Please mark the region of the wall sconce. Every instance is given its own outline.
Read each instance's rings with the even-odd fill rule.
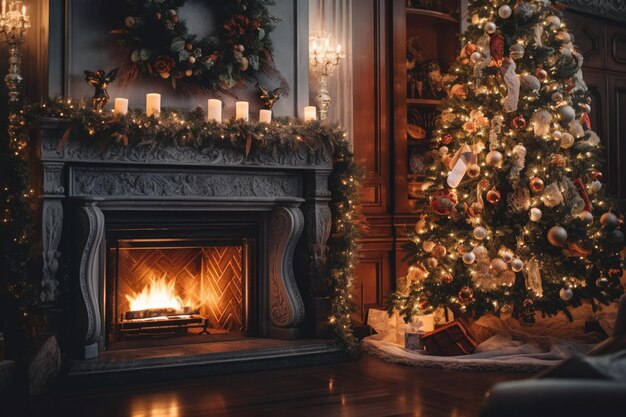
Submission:
[[[26,13],[26,7],[22,1],[8,0],[10,1],[2,0],[2,8],[0,18],[0,38],[9,45],[9,63],[8,72],[5,78],[5,82],[8,88],[9,93],[9,104],[17,104],[19,101],[19,95],[23,78],[21,74],[21,47],[25,31],[30,27],[30,22],[29,17]]]
[[[317,76],[319,83],[318,92],[316,99],[320,113],[320,120],[325,120],[332,100],[329,94],[327,85],[328,79],[336,69],[345,55],[342,52],[340,44],[335,47],[330,46],[330,36],[326,34],[321,34],[310,37],[310,63],[311,67]]]

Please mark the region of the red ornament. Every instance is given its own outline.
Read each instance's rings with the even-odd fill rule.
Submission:
[[[447,145],[451,143],[453,139],[453,137],[451,134],[447,134],[443,136],[442,135],[441,142],[443,145]]]
[[[470,287],[466,286],[459,290],[458,297],[461,302],[466,303],[472,300],[474,295],[473,291]]]
[[[187,43],[185,44],[185,48],[187,51],[191,51],[193,49],[193,45],[191,43]]]
[[[547,79],[548,78],[548,74],[546,70],[541,68],[538,68],[535,74],[537,78],[541,81],[543,81]]]
[[[529,188],[534,192],[538,192],[542,191],[544,187],[544,183],[542,179],[537,177],[535,177],[530,180]]]
[[[601,171],[595,170],[591,172],[591,176],[593,180],[596,180],[601,181],[603,177],[603,175]]]
[[[591,121],[588,113],[583,113],[581,116],[580,121],[583,126],[585,129],[586,130],[591,130]]]
[[[458,198],[455,190],[449,189],[443,189],[434,193],[432,199],[431,197],[430,205],[434,212],[440,215],[448,215],[452,213],[455,207],[458,202]]]
[[[419,309],[421,310],[425,310],[429,305],[429,304],[428,300],[423,300],[419,302]]]
[[[517,116],[512,120],[512,124],[514,128],[520,129],[524,129],[526,126],[526,122],[525,118],[521,115],[518,115],[520,116]]]
[[[171,18],[170,18],[173,23],[178,23],[179,19],[179,16],[177,15],[173,15],[175,16],[171,16]]]
[[[156,20],[160,20],[162,16],[160,12],[156,12],[154,16]]]
[[[504,56],[505,43],[504,39],[502,35],[498,33],[494,33],[490,39],[490,51],[493,62],[498,66],[502,65],[502,61]]]
[[[489,191],[487,192],[486,197],[487,201],[491,204],[494,205],[498,204],[501,198],[501,193],[494,187]]]

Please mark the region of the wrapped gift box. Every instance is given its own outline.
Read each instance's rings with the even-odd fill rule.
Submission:
[[[406,332],[405,335],[405,348],[411,350],[423,350],[423,345],[421,339],[425,333],[421,332],[416,333]]]
[[[453,321],[431,332],[422,335],[421,340],[425,347],[426,351],[430,354],[442,356],[455,356],[473,353],[477,345],[476,341],[470,335],[465,327],[459,321]]]

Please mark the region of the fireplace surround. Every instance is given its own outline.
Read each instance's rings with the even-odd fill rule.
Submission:
[[[285,339],[315,336],[315,297],[325,294],[324,283],[328,273],[326,258],[331,219],[328,177],[332,168],[332,150],[329,146],[313,150],[303,142],[297,149],[267,153],[253,149],[249,154],[230,148],[214,148],[204,151],[189,147],[143,143],[129,148],[115,141],[108,143],[73,140],[63,143],[63,135],[69,125],[59,120],[47,120],[42,125],[39,145],[42,176],[43,301],[53,303],[59,299],[59,273],[66,274],[69,297],[66,302],[70,330],[64,345],[73,358],[96,359],[111,343],[110,335],[119,314],[108,298],[118,296],[111,291],[115,250],[119,248],[141,250],[156,243],[168,243],[160,247],[213,248],[236,246],[248,254],[243,268],[249,276],[242,277],[241,330],[244,335]]]

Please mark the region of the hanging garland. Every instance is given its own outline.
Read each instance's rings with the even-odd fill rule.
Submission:
[[[288,85],[274,65],[272,43],[269,36],[279,19],[270,14],[267,7],[274,4],[274,0],[227,0],[206,2],[217,22],[216,30],[205,38],[199,40],[197,35],[190,33],[184,20],[180,18],[178,10],[185,5],[186,0],[126,0],[123,4],[124,28],[112,31],[122,43],[131,48],[130,62],[122,67],[119,77],[124,85],[135,78],[138,72],[142,72],[153,78],[158,77],[170,81],[174,88],[180,88],[190,93],[199,92],[211,93],[227,91],[244,84],[246,79],[254,79],[259,72],[279,80],[284,93],[288,93]]]
[[[333,171],[329,179],[329,187],[332,197],[330,205],[333,213],[333,224],[332,233],[328,243],[330,256],[330,283],[332,294],[332,312],[329,320],[334,326],[337,335],[351,354],[356,354],[360,348],[351,328],[351,315],[353,304],[351,295],[355,269],[358,262],[358,246],[359,232],[356,208],[359,204],[362,170],[356,163],[346,134],[337,126],[327,126],[318,121],[305,123],[288,118],[279,118],[268,125],[231,120],[224,123],[207,122],[205,113],[199,108],[191,112],[181,112],[164,108],[158,118],[146,116],[143,111],[133,110],[126,115],[119,117],[110,112],[95,111],[81,102],[60,98],[52,102],[32,106],[10,119],[9,136],[10,143],[25,145],[30,141],[28,127],[39,126],[43,118],[54,118],[66,120],[69,126],[63,137],[63,141],[87,141],[91,143],[117,141],[129,147],[141,146],[147,142],[192,147],[202,150],[221,148],[235,149],[244,152],[250,149],[266,152],[274,150],[297,150],[305,137],[307,145],[313,152],[330,147],[333,153]],[[27,182],[24,188],[32,192],[32,182]]]

